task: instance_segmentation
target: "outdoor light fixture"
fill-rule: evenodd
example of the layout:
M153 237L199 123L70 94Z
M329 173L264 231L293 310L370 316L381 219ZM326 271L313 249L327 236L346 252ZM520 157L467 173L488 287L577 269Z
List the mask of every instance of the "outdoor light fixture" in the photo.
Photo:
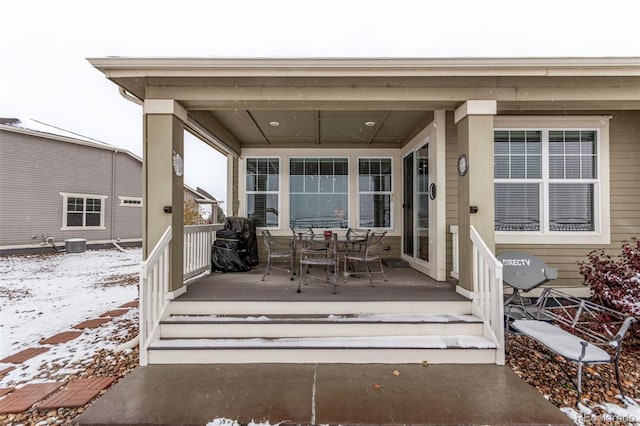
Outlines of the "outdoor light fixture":
M372 127L375 126L376 123L373 121L368 121L363 124L368 127Z
M276 121L272 121L268 124L270 124L270 126L274 127L278 127L280 124L280 122Z

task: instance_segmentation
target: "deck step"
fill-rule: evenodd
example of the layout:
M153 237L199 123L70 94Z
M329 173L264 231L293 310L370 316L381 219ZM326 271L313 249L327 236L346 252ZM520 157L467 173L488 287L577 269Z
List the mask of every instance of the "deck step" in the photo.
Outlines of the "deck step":
M420 335L453 335L458 334L479 335L482 331L482 323L477 317L466 314L415 314L397 313L393 314L329 315L290 315L244 316L192 315L173 315L160 323L160 334L162 338L231 338L264 337L268 338L285 337L326 337Z
M170 302L169 314L174 315L274 315L329 315L380 314L390 313L471 314L471 301L465 301L333 301L329 303L324 301L188 301L174 300Z
M200 339L162 339L155 342L149 347L149 361L154 364L175 363L345 363L419 363L425 361L429 363L495 363L495 345L484 337L472 335L433 335L429 336L407 335L401 336L334 337L292 338Z

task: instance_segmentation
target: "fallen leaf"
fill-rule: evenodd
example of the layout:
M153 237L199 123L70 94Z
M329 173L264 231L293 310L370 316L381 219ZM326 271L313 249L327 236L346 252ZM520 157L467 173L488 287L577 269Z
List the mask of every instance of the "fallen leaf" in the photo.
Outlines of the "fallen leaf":
M423 367L427 367L429 365L428 361L424 360L423 362L422 360L422 365Z
M393 372L393 373L395 376L399 376L400 374L399 370L395 369Z
M376 390L380 390L382 386L379 384L373 384L373 388Z

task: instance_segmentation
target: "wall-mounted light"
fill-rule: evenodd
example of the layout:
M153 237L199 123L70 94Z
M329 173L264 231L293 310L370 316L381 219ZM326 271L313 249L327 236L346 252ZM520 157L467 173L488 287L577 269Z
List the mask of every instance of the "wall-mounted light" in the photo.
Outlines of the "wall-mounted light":
M372 127L375 126L376 123L373 121L368 121L363 124L368 127Z
M273 127L277 127L280 126L280 122L276 121L273 121L269 122L269 125Z

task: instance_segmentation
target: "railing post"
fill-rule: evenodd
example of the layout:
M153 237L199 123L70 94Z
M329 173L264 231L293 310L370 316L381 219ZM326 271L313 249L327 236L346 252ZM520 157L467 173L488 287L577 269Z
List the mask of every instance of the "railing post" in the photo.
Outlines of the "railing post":
M473 226L470 226L470 233L472 248L472 271L473 291L479 296L472 303L477 304L477 310L484 323L485 335L496 343L496 364L504 365L505 361L504 344L504 317L502 270L503 266L489 249Z

